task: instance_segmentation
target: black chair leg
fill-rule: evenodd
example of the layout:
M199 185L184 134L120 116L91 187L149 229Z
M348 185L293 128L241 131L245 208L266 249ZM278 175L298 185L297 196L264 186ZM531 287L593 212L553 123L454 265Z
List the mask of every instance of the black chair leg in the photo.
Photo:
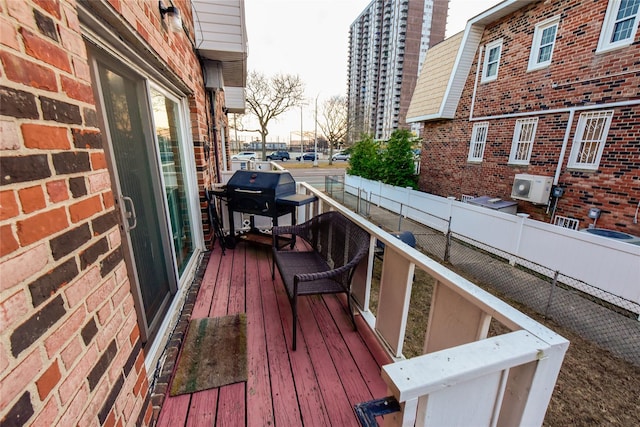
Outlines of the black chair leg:
M296 352L296 346L297 324L297 297L293 297L295 298L292 301L292 322L293 326L292 337L292 350Z
M353 308L351 304L351 297L350 293L347 293L348 308L349 312L352 322L354 329L354 331L357 331L357 327L355 317L353 312Z

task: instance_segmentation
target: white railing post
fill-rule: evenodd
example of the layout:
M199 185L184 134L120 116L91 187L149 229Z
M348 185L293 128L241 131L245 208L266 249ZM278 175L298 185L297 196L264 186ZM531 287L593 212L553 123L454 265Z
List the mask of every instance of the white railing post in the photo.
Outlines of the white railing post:
M369 307L370 303L371 284L373 272L374 256L376 241L375 235L370 237L369 252L367 258L361 262L359 266L357 267L352 280L352 296L355 300L362 310L362 314L367 322L373 327L375 321Z

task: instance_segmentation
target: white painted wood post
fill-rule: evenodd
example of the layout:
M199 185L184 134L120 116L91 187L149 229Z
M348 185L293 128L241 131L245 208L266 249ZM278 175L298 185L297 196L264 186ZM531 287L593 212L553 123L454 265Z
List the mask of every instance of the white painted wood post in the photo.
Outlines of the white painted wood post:
M370 304L370 295L371 289L372 273L374 262L374 253L376 242L375 236L371 236L370 240L368 256L360 262L360 263L356 268L352 281L352 296L363 312L371 316L369 304Z

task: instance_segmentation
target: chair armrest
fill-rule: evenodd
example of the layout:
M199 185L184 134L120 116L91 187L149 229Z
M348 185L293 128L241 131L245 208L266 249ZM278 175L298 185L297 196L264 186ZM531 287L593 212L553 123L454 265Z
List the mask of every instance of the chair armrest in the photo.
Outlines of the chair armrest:
M293 277L295 282L304 282L325 279L334 277L345 273L356 266L361 260L366 252L366 250L361 250L355 257L346 264L338 268L330 270L312 273L307 273L297 274Z
M311 273L305 273L297 274L293 277L295 282L306 282L318 280L331 278L345 273L349 271L349 269L353 267L356 264L351 262L336 269L328 270L319 272Z
M292 234L297 234L303 229L303 225L285 225L281 226L276 226L272 227L272 235L277 236L275 235Z

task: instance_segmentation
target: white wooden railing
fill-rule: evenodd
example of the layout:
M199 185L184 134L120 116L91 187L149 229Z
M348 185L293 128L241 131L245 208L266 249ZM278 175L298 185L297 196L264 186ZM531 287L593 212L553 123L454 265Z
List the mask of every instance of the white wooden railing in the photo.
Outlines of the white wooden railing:
M542 424L569 342L562 337L351 211L306 183L298 183L298 193L317 195L318 201L298 208L297 217L299 222L329 210L339 211L371 235L369 256L358 268L354 276L353 294L362 317L395 362L382 367L381 373L390 393L401 403L401 412L385 416L385 426L538 426ZM416 268L435 279L422 355L407 359L403 355L403 346L411 300L411 291ZM374 249L378 240L385 244L376 308L371 306ZM491 320L499 321L509 332L496 336L488 337ZM280 222L283 226L288 219L284 216Z
M385 417L385 425L398 426L483 425L492 426L541 425L543 421L569 342L564 338L352 212L303 182L299 187L299 192L316 195L319 202L300 208L298 218L308 218L328 210L338 211L369 232L371 238L369 258L358 268L354 278L353 295L360 307L361 315L396 362L383 367L382 374L391 394L401 403L402 412ZM402 354L415 269L425 271L435 282L422 356L405 359ZM375 241L382 241L385 245L377 307L374 317L370 303ZM492 318L511 332L488 338L489 327Z

